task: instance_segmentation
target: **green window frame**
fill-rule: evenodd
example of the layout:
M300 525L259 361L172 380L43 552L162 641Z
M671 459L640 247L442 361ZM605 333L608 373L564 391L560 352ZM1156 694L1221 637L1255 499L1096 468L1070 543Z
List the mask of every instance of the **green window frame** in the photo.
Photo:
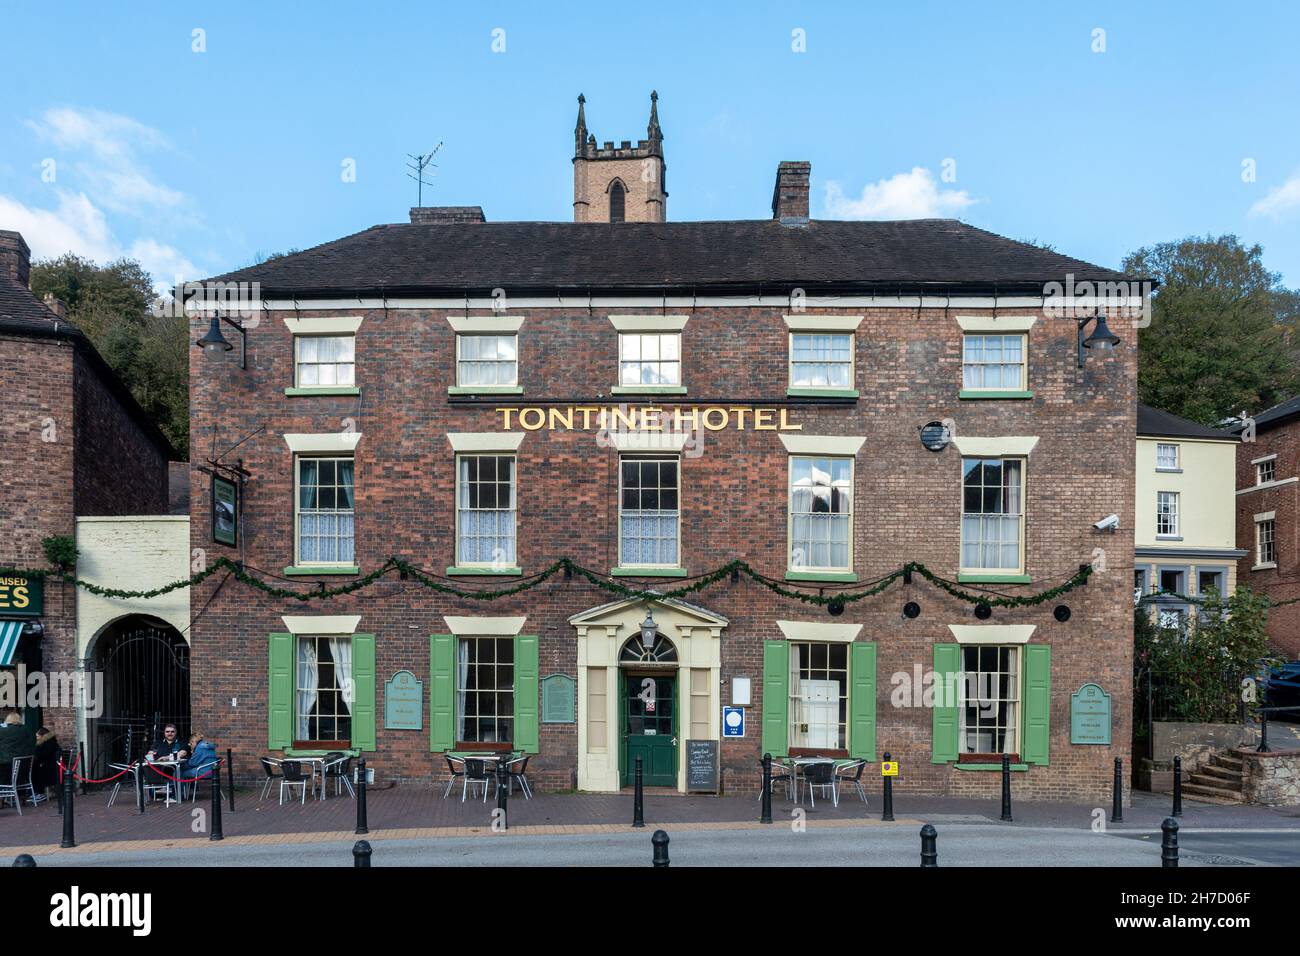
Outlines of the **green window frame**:
M848 649L847 753L851 758L876 760L876 678L877 645L871 642L852 642L845 645ZM791 642L786 640L765 640L763 651L763 689L761 719L762 752L778 758L789 755L790 710Z
M275 751L294 747L295 675L297 656L297 635L279 632L268 634L268 685L267 708L268 748ZM353 694L350 743L353 749L372 752L377 748L376 717L376 669L375 638L373 634L347 634L351 645Z
M430 752L450 752L456 748L457 655L460 637L470 638L478 635L431 634L430 639ZM539 748L540 706L539 643L536 635L517 635L512 638L514 662L513 721L512 746L527 753L537 753Z

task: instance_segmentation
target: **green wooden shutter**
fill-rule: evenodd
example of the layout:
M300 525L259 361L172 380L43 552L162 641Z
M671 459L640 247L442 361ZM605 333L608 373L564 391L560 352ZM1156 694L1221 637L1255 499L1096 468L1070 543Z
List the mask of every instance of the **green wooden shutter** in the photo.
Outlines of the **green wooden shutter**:
M371 634L354 634L351 639L353 696L351 725L352 729L352 747L364 751L373 751L377 749L376 730L376 654L375 637Z
M1023 741L1020 753L1022 762L1045 765L1049 764L1049 727L1051 696L1051 646L1041 645L1024 645L1023 687L1022 694L1023 720Z
M514 638L514 747L528 753L537 753L539 749L539 652L538 637L519 635Z
M268 721L268 748L274 750L292 747L293 705L294 635L287 633L270 633L269 638L269 672L267 709Z
M455 694L455 658L456 640L454 635L435 634L430 636L430 685L430 748L432 752L445 752L454 748L455 712L454 708Z
M762 720L762 750L775 756L784 756L788 754L789 702L789 644L783 640L764 641L763 705Z
M854 643L850 644L849 678L851 682L849 703L850 707L849 748L850 757L875 760L876 740L876 645L872 643Z
M954 674L961 675L961 649L959 644L936 644L932 647L935 677L934 704L932 711L932 763L944 763L954 761L958 758L959 701L950 698L949 690L959 691L959 687L951 683L948 676Z

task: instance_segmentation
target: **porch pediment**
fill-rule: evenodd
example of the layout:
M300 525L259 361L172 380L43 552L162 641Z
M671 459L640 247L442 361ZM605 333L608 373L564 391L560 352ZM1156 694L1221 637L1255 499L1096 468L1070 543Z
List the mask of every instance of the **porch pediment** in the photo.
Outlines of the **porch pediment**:
M675 599L660 598L648 599L639 597L623 599L594 607L571 616L568 620L570 624L580 628L599 627L620 627L627 624L637 626L644 615L646 604L650 605L657 621L675 624L679 627L718 629L727 627L729 623L726 618L699 606Z

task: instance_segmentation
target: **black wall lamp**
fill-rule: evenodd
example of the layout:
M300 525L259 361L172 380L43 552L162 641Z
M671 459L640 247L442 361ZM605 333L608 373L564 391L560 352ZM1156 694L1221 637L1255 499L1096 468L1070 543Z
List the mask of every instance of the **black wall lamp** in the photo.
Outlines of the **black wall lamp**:
M239 332L241 339L240 349L241 353L240 364L242 369L246 370L246 330L243 325L232 320L214 313L211 320L209 329L205 335L196 342L196 347L203 349L207 354L214 354L218 352L229 352L235 347L222 335L220 323L224 322Z
M1094 316L1078 319L1077 347L1077 360L1078 368L1084 368L1084 348L1110 350L1120 343L1121 339L1108 329L1104 312L1099 311ZM1092 332L1085 339L1084 332L1088 325L1095 321L1096 325Z

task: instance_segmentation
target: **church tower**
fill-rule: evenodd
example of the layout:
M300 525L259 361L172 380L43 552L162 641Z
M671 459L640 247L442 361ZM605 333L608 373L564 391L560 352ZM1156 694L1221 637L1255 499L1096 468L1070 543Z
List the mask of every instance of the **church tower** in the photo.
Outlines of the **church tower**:
M575 130L574 181L574 222L664 222L666 218L666 192L663 138L657 115L657 92L652 92L647 138L637 142L623 141L617 146L611 141L598 146L594 135L588 132L585 115L585 98L580 93L577 123Z

